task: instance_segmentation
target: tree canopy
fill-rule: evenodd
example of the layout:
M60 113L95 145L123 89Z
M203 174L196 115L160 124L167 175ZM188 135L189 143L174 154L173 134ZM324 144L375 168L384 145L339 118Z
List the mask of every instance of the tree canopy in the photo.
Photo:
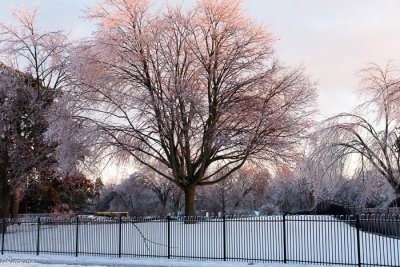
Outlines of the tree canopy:
M71 74L74 78L74 91L81 101L83 109L79 117L92 122L98 129L103 138L101 143L107 147L107 153L114 153L123 158L131 158L151 169L159 175L173 182L185 192L186 215L194 215L194 193L196 186L213 184L224 180L250 160L263 160L272 164L287 162L296 157L296 151L300 140L306 133L310 125L316 95L314 86L300 68L289 68L278 62L273 49L274 37L262 26L242 12L240 1L198 1L193 8L186 10L170 6L166 12L152 12L147 1L142 0L132 1L106 0L88 12L88 16L98 22L98 29L91 39L81 43L75 50Z

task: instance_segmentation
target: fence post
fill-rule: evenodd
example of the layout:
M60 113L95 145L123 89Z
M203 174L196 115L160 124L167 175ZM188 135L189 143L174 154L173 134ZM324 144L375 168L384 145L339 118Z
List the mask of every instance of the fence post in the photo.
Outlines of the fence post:
M121 257L122 243L122 217L120 214L119 219L119 252L118 256Z
M286 216L287 215L283 214L283 221L282 219L283 227L283 262L286 263L287 263L287 249L286 245L287 247L286 240Z
M40 226L41 220L40 222L40 217L38 217L37 224L37 241L36 254L39 255L40 251Z
M76 216L76 237L75 256L78 257L79 249L79 216Z
M6 225L6 220L7 219L3 218L2 223L2 240L1 255L5 254L4 253L4 245L5 241Z
M360 267L362 266L361 259L361 252L360 235L360 227L361 229L360 223L359 216L357 213L356 217L356 221L357 237L356 235L357 241L357 252L358 266Z
M224 212L223 219L223 260L226 261L226 216Z
M171 240L171 236L169 235L171 235L170 231L171 217L169 216L167 216L167 236L168 252L167 250L168 255L167 255L169 260L171 256L171 252L170 250L171 246L170 242Z

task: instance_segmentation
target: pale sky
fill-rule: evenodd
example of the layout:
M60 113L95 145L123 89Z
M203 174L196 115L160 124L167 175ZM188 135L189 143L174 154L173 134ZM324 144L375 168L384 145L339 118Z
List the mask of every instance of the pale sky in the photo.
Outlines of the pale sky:
M271 32L279 39L275 46L278 57L285 63L292 66L303 65L313 80L318 82L318 103L322 116L326 117L342 111L350 111L357 99L357 95L353 92L358 88L358 71L368 63L373 62L383 65L389 60L400 63L400 19L398 13L400 9L400 1L394 0L250 0L243 0L244 8L250 15L266 25ZM91 23L82 19L82 10L93 5L94 0L0 0L0 20L13 23L8 7L24 5L28 6L39 5L40 9L39 23L42 28L70 30L76 36L88 36L93 28ZM171 3L182 2L184 6L191 6L196 0L167 0ZM165 0L154 0L155 6L162 6Z
M243 0L243 7L250 15L267 26L269 30L278 38L275 48L278 56L285 64L292 66L303 65L311 79L318 82L317 90L319 95L318 104L322 118L331 116L339 112L348 111L355 105L358 98L355 92L358 87L358 71L370 61L384 66L389 59L396 64L400 64L400 1L394 0L250 0ZM25 5L29 7L37 4L40 8L39 23L42 28L70 30L76 36L88 36L93 28L91 23L82 19L83 14L82 10L93 5L94 0L0 0L0 20L13 23L12 17L8 7ZM182 2L184 6L191 6L196 0L167 0L171 3ZM155 7L162 7L164 0L154 0Z

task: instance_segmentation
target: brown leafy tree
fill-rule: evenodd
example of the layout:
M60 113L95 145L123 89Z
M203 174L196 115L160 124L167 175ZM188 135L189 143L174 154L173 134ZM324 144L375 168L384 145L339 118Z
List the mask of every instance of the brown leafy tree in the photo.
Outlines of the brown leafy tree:
M152 13L146 0L125 1L119 0L105 0L90 12L88 16L98 22L98 28L92 39L81 44L76 50L71 73L75 81L75 94L81 98L83 108L80 117L89 120L98 127L101 145L125 158L132 158L181 188L185 195L185 215L194 215L195 187L214 184L224 180L250 160L264 160L276 164L289 161L296 156L296 147L309 126L315 98L315 88L301 70L284 67L276 60L272 46L274 39L266 29L252 20L241 10L240 1L197 1L195 7L187 10L171 7L165 12ZM170 169L168 173L162 172L165 168Z

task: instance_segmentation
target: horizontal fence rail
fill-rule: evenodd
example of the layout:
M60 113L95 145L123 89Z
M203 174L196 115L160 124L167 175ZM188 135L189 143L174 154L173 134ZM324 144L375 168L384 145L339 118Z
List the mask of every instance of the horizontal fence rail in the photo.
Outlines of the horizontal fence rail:
M337 264L360 266L400 266L400 215L380 215L374 216L369 215L343 216L312 215L295 215L246 217L242 216L142 218L127 217L81 216L70 218L55 218L43 217L8 219L1 219L1 253L20 253L74 255L97 255L115 257L153 257L242 261Z

